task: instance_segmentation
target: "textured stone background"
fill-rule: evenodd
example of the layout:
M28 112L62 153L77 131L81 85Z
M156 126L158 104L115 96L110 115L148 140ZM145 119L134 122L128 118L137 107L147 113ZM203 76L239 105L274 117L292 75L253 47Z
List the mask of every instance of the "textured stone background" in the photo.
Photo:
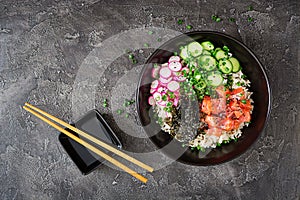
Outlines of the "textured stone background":
M299 72L299 19L299 0L276 1L241 1L206 0L184 1L134 1L113 1L108 2L95 0L55 1L33 1L0 0L0 192L0 199L178 199L300 199L300 181ZM177 18L183 18L186 24L191 24L194 30L214 30L224 32L241 40L255 52L265 67L270 80L272 91L272 112L263 136L252 149L236 159L225 164L209 167L198 167L175 163L147 175L149 182L144 185L124 173L105 166L87 176L82 175L59 144L56 131L22 110L21 106L28 101L67 121L75 120L71 98L75 79L79 67L87 55L100 43L111 36L133 28L140 28L154 26L167 28L182 32L187 32L185 27L176 23ZM125 55L116 60L105 72L98 86L98 91L95 95L95 107L101 111L121 138L126 150L136 152L144 152L154 148L152 143L147 139L136 138L128 135L114 123L112 104L107 108L102 107L101 99L107 98L114 102L119 100L110 98L114 91L113 84L124 75L124 71L133 70L135 66L130 63ZM137 51L138 62L142 64L152 50ZM211 14L218 14L223 20L219 24L211 20ZM134 108L130 108L131 118L135 120ZM125 95L134 95L125 86ZM229 17L235 17L235 22L228 22ZM254 6L252 11L246 10L249 5ZM253 17L254 22L248 22L247 17Z

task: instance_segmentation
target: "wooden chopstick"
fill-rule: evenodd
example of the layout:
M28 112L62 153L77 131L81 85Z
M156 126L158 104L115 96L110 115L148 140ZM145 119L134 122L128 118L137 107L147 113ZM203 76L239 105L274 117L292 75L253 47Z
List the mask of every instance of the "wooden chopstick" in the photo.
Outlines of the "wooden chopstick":
M133 163L150 172L153 172L154 169L151 167L132 157L128 155L117 149L116 149L109 145L88 134L77 128L65 122L46 112L28 103L25 103L25 105L34 110L40 113L61 125L68 128L73 131L86 138L98 145L108 150L125 159Z
M147 178L144 177L133 170L129 168L115 159L96 148L83 140L77 137L63 128L54 123L28 107L24 106L22 107L27 111L31 113L43 121L47 123L59 131L63 133L75 141L89 149L105 159L114 165L118 167L128 173L142 182L145 183L147 182Z

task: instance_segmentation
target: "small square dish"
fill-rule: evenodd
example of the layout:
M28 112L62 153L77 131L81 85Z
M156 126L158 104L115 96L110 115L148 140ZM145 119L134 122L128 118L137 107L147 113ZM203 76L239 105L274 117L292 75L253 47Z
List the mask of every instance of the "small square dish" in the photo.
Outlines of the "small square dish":
M79 129L100 140L105 142L110 145L115 146L121 149L122 145L119 139L103 118L100 113L96 110L91 110L72 125ZM62 133L60 133L59 138L60 143L73 161L82 173L82 174L86 175L88 174L100 166L106 161L104 159L88 149L82 145L74 141L70 138ZM78 137L88 142L110 156L113 156L113 154L107 150L94 144L83 137L80 136ZM77 136L78 134L69 129L66 128L69 132Z

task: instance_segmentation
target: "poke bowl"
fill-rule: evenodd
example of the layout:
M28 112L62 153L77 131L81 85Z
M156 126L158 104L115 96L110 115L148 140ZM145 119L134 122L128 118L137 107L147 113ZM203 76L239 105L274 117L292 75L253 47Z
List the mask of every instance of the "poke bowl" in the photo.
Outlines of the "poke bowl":
M251 50L245 45L236 39L223 33L208 31L195 31L180 35L168 41L159 47L147 60L141 73L137 88L136 99L137 110L142 126L153 143L166 155L180 162L192 165L210 165L219 164L230 160L242 154L253 145L261 135L270 112L270 89L267 76L261 63Z

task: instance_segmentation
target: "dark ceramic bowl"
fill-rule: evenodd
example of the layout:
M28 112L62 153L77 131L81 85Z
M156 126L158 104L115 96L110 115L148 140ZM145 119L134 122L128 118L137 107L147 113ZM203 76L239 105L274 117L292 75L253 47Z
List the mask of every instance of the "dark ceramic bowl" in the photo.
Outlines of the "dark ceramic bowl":
M263 130L270 111L270 89L267 77L264 68L252 51L242 43L236 39L223 33L208 31L195 31L178 36L168 41L155 51L146 62L144 68L141 73L137 89L137 109L141 123L147 133L152 141L163 153L172 158L181 162L192 165L210 165L222 163L230 160L244 153L260 136ZM151 71L153 67L153 63L166 63L174 51L179 52L180 47L194 40L200 42L208 40L217 46L221 47L225 45L229 47L231 52L240 62L242 67L242 71L248 78L251 82L250 91L253 92L252 98L254 101L254 108L250 125L242 129L242 135L237 142L232 142L213 149L209 149L205 152L193 151L188 148L183 149L182 145L174 139L167 133L160 130L160 126L156 124L151 107L148 103L148 98L150 95L150 85L153 80L151 76Z

